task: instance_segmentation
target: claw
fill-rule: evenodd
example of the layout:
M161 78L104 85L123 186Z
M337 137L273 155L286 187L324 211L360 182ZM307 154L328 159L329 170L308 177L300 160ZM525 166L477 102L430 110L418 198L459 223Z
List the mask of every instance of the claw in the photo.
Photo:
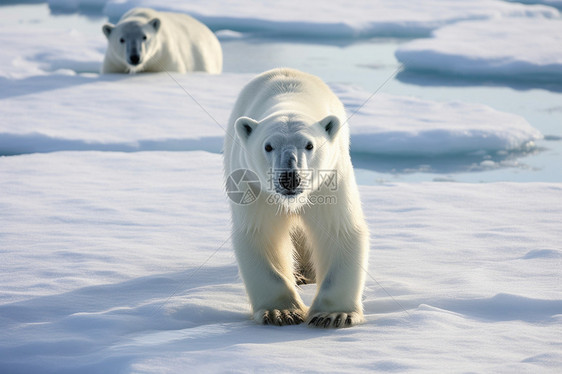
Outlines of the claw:
M345 322L345 323L346 326L350 326L352 322L351 317L352 316L348 316Z
M283 310L274 309L270 310L263 310L261 313L260 319L255 319L265 325L272 325L276 326L295 325L304 322L304 317L302 312L298 310L291 310L287 309Z
M272 321L274 321L277 326L282 326L283 324L283 320L281 314L281 312L277 310L273 310L272 316L271 317Z
M318 317L314 317L309 323L309 325L314 325L318 319Z
M293 320L289 311L283 311L281 316L284 324L288 325L292 325L293 324Z
M340 326L341 324L341 317L342 316L338 315L335 320L334 323L334 325L336 328Z
M331 318L326 318L325 322L323 323L323 327L326 328L330 326L331 322Z
M293 312L291 312L290 315L295 324L299 324L303 322L304 320L301 314Z

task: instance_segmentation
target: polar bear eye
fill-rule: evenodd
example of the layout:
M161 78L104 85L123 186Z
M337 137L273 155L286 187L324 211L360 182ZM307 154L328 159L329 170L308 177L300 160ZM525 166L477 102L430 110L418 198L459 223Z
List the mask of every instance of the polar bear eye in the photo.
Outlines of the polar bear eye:
M305 148L305 149L310 151L311 150L314 148L312 142L308 142Z
M142 39L145 40L147 40L147 36L145 35L143 35Z
M120 43L124 43L125 42L124 38L120 38Z
M270 152L274 149L273 148L269 143L265 145L265 151L269 153Z

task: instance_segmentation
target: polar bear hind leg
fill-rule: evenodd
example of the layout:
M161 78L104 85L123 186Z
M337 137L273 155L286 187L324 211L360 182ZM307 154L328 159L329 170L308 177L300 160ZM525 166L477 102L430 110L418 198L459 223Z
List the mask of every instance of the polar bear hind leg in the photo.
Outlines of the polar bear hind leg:
M316 279L314 267L312 262L310 245L307 240L305 231L301 227L296 227L291 230L291 240L294 247L295 265L295 271L294 273L297 285L310 284L316 283Z

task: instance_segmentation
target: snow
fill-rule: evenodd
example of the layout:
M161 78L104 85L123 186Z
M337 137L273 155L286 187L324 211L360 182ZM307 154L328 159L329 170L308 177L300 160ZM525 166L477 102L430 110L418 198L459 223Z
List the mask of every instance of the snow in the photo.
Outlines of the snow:
M281 3L271 2L234 2L226 0L209 1L201 0L188 1L174 0L164 2L153 0L77 0L71 1L49 0L50 7L56 11L72 12L79 10L87 12L93 8L99 9L105 5L103 13L115 21L131 7L150 7L158 10L175 11L189 13L203 22L214 30L228 29L236 31L274 35L310 37L362 38L376 36L414 36L427 35L436 28L462 20L493 19L504 17L528 17L551 18L560 16L555 8L539 5L530 6L493 0L474 0L461 2L453 0L428 0L421 2L412 2L408 0L380 0L365 2L360 0L310 1L288 0Z
M449 183L395 184L360 187L372 239L365 298L366 324L345 330L320 331L302 326L262 327L249 320L249 308L231 248L227 199L222 189L221 155L202 152L146 152L126 153L82 151L0 157L0 250L2 257L0 308L0 371L15 373L131 372L148 373L246 371L315 372L405 371L410 372L557 372L562 362L560 351L561 317L559 223L562 219L562 187L558 184L528 183L461 184ZM310 302L316 286L308 285L302 291L305 301Z
M455 101L447 102L439 102L423 100L417 98L382 94L377 94L369 100L370 94L360 89L339 85L335 85L334 90L346 105L352 116L349 121L352 142L351 146L352 152L367 153L380 155L423 156L430 156L473 153L478 152L492 153L500 151L513 151L535 146L532 142L543 137L541 133L535 129L523 118L519 116L495 110L482 104L474 104Z
M16 154L65 150L102 150L125 151L154 150L204 150L214 152L221 152L228 116L240 89L251 79L252 75L238 74L225 74L214 76L202 74L181 75L161 73L132 76L126 75L94 75L30 77L25 80L6 80L7 91L0 93L0 109L3 119L0 125L0 154ZM441 103L379 93L375 95L357 87L333 83L333 89L347 107L350 118L352 151L380 155L425 155L464 154L478 152L492 153L518 150L534 146L533 142L543 135L520 116L497 111L485 105L456 102Z
M431 38L414 40L404 44L396 51L396 57L407 69L437 72L462 76L496 77L514 80L529 80L562 81L562 19L528 19L505 19L462 22L436 30Z
M0 42L2 49L0 56L0 78L15 78L20 79L32 76L43 75L53 72L61 74L74 74L78 72L99 72L106 47L106 41L101 31L101 25L99 34L94 36L86 35L74 29L58 30L47 28L29 28L23 25L0 27Z

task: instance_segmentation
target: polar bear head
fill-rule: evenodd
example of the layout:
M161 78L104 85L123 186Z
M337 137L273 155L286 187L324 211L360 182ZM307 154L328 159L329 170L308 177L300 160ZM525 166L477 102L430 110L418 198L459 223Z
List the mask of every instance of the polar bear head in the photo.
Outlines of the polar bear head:
M275 195L275 202L292 212L298 211L301 207L310 203L309 198L310 193L319 189L318 172L334 170L341 150L341 145L336 140L342 122L337 116L329 115L319 120L312 119L302 115L291 113L270 116L260 121L247 117L241 117L236 120L234 125L237 139L245 149L245 158L249 168L256 172L260 180L262 191Z
M119 23L115 25L109 23L104 25L102 29L108 40L108 48L115 57L127 66L130 72L142 71L143 64L153 56L157 49L157 44L155 37L161 25L161 21L157 18L153 18L148 22L143 24L138 21L130 21Z

